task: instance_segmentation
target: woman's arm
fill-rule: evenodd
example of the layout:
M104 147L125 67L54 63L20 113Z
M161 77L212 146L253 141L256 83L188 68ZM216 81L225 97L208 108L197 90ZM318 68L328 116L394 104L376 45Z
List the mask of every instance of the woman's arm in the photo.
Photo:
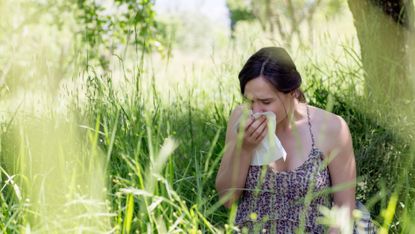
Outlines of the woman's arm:
M241 143L240 147L238 147L237 136L238 134L235 132L233 127L243 113L243 106L238 106L233 112L228 123L225 144L226 149L219 168L216 179L216 188L219 194L220 198L226 198L224 205L228 208L230 207L232 203L238 199L242 193L245 183L253 152L254 149L265 136L266 132L266 118L262 118L255 120L248 118Z
M333 194L334 205L339 207L344 206L349 207L350 217L352 217L352 212L355 208L355 197L356 175L356 171L355 158L353 150L351 134L347 124L343 118L336 116L330 128L330 135L333 137L328 137L330 140L333 147L329 155L329 162L328 166L332 183L332 187L341 186L345 186Z

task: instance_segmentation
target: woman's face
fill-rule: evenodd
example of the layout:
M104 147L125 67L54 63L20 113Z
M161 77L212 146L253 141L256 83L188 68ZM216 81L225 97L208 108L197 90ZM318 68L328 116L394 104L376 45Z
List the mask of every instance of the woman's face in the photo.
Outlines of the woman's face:
M287 112L289 106L291 95L282 93L273 87L267 80L260 76L249 81L247 83L245 86L245 90L244 97L247 101L251 108L254 113L271 111L276 115L276 119L277 123L281 121L286 118L287 114L285 108L287 108Z

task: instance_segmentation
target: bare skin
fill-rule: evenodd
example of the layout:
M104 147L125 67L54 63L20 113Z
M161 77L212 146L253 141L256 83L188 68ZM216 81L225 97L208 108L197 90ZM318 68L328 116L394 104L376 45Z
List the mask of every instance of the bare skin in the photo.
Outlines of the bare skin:
M277 117L277 125L276 134L287 153L286 162L281 159L273 162L268 165L273 171L289 171L294 170L303 164L311 151L311 143L305 103L301 103L295 98L294 93L285 94L277 90L261 76L248 82L245 87L244 95L247 99L253 112L273 111ZM347 123L339 116L316 107L309 106L310 115L316 147L322 151L325 159L329 159L328 168L333 186L348 183L353 184L340 191L333 193L333 197L335 206L347 206L351 212L355 207L355 185L356 176L355 159L350 132ZM266 126L266 119L248 120L244 129L245 133L239 151L236 146L237 134L232 128L244 109L242 105L235 108L230 117L228 124L226 136L226 148L216 179L216 188L221 198L226 200L224 203L225 207L230 207L242 194L251 159L255 148L265 136Z

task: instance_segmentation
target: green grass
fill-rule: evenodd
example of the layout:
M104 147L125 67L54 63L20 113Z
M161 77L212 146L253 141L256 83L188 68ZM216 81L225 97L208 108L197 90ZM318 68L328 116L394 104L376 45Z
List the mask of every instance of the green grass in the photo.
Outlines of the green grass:
M75 113L72 118L64 118L50 109L50 115L36 116L32 113L22 115L10 122L5 122L2 128L1 142L2 176L2 229L5 233L32 231L45 232L57 232L69 230L81 233L79 215L89 210L89 217L96 220L83 223L86 233L98 226L104 231L114 230L120 233L181 231L190 232L226 232L232 229L229 211L221 207L213 184L224 147L224 135L229 111L239 102L238 90L229 90L230 94L219 96L215 100L207 99L202 91L195 95L194 90L203 90L202 84L193 83L185 92L173 91L174 101L162 100L156 83L137 82L142 78L130 80L120 87L114 87L110 77L102 78L89 71L87 101L82 106L75 95L69 107L70 113ZM316 69L314 64L304 68L307 85L305 89L310 103L340 115L348 122L353 136L359 179L358 198L366 203L376 221L393 232L410 232L413 228L414 210L412 200L414 196L413 163L410 141L387 126L383 126L378 117L362 106L365 101L351 86L344 81L342 88L334 89L323 78L322 68L327 73L346 76L350 74L346 67L331 70L327 67ZM56 166L64 167L68 160L75 164L73 168L58 171L51 181L43 174L47 169ZM76 201L71 213L65 215L52 217L50 212L61 209L61 205ZM94 192L98 196L87 206L76 198L92 196ZM56 163L36 165L30 157L36 157L44 163L56 158ZM89 207L101 204L105 218L97 215L97 211ZM52 187L59 187L61 192L73 194L64 196L54 191ZM36 197L45 190L49 200ZM56 220L65 221L67 225L56 226ZM96 191L91 191L90 186L102 180L95 187ZM26 198L37 199L37 204ZM92 162L90 156L98 158Z
M21 100L18 95L2 99L4 106L8 103L13 106L3 113L0 124L0 231L6 233L79 233L83 232L148 233L182 232L199 233L231 233L236 205L230 211L223 207L214 188L216 173L225 148L224 141L227 120L230 112L241 100L238 88L237 74L245 58L259 47L271 42L253 42L254 35L245 30L241 35L250 34L249 39L236 41L220 51L214 51L209 58L189 58L177 52L170 62L150 56L145 57L145 64L137 64L134 57L114 58L111 73L101 73L98 68L78 66L74 58L74 77L67 89L60 89L60 97L52 93L38 101L36 93ZM357 198L364 202L379 225L391 233L411 233L415 232L414 130L414 119L410 109L403 113L386 113L372 107L372 102L362 94L363 73L359 56L354 47L333 45L338 42L328 39L338 54L322 59L308 49L295 57L304 80L304 89L311 104L338 114L348 122L353 138L358 174ZM35 78L41 79L44 69L36 67ZM409 107L414 100L408 100Z

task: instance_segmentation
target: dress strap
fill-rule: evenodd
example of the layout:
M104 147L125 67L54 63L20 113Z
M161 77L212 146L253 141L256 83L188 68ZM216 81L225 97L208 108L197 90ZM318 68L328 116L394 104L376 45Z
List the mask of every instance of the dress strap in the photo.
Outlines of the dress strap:
M310 117L309 108L307 104L306 105L307 114L309 129L312 142L312 147L314 150L315 146L315 141L314 136L312 130Z

